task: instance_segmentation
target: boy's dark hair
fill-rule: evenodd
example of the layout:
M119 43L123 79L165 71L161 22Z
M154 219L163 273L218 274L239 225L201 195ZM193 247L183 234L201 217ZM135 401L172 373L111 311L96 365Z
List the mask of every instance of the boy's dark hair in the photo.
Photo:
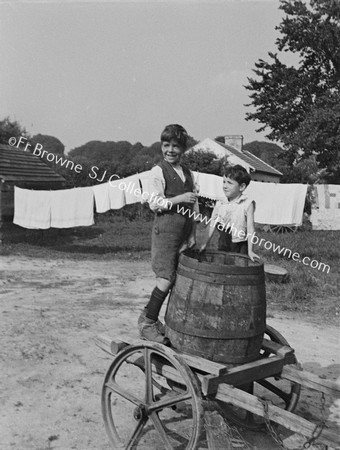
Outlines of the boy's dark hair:
M173 139L177 141L179 145L185 149L186 149L187 145L188 134L184 128L180 125L176 124L169 124L171 125L167 125L161 134L161 142L165 142L163 141L170 142L172 138Z
M236 166L225 166L223 175L232 179L238 182L238 184L246 184L246 186L248 186L251 180L251 178L249 174L243 166L239 165L234 165Z

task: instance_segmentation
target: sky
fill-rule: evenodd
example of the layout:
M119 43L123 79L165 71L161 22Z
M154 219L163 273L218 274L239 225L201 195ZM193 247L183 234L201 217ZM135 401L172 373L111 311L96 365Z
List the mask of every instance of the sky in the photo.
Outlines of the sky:
M249 76L254 76L252 70L259 59L269 60L268 51L276 51L275 40L279 35L275 28L283 17L278 0L162 1L91 1L0 1L0 120L8 116L25 127L30 134L48 134L60 139L68 151L91 140L110 141L124 140L150 145L158 140L165 125L178 122L197 140L230 134L242 134L245 143L257 140L267 140L264 133L255 133L260 125L255 121L245 121L245 114L252 109L243 105L250 102L249 93L244 87Z

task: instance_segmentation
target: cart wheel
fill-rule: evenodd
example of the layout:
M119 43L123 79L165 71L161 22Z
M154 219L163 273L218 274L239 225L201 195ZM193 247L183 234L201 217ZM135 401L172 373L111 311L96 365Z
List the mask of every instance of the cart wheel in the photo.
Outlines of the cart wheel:
M296 232L298 228L297 226L293 225L269 225L269 229L271 232L278 233Z
M269 401L275 405L290 412L294 411L300 396L301 385L281 378L277 377L270 377L254 382L242 387L242 389L256 396L261 399ZM265 422L264 418L253 414L241 408L218 401L218 404L225 417L240 426L253 430L257 430L265 427ZM266 325L265 336L274 342L283 345L290 346L285 338L275 329L268 325ZM261 358L269 357L270 353L262 351ZM295 355L293 364L298 364Z
M194 375L184 360L172 350L160 344L148 342L128 346L118 353L106 374L102 390L102 412L106 430L114 448L125 449L131 449L144 448L162 450L191 450L196 448L201 432L203 420L203 411L200 387ZM178 389L173 389L171 384L176 385Z

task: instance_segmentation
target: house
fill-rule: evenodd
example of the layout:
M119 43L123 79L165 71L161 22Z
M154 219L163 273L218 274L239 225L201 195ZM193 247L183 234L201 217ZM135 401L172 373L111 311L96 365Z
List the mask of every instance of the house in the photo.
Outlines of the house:
M214 152L218 158L227 157L230 164L234 165L238 164L244 167L251 175L252 180L256 181L280 183L280 178L283 174L259 158L249 152L243 150L243 136L239 135L228 135L223 137L225 143L208 138L203 140L190 149L189 151L196 151L200 150Z
M0 143L0 229L3 222L13 221L14 209L14 186L27 189L42 190L51 190L64 189L66 182L63 177L52 170L49 166L45 164L41 158L21 149Z

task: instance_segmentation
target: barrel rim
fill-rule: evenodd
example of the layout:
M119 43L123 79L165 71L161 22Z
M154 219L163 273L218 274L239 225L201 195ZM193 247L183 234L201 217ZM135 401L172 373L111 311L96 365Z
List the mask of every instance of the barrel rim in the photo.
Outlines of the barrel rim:
M179 262L184 266L200 271L206 272L223 274L246 275L246 274L253 275L260 274L264 273L264 263L260 262L253 262L248 256L237 253L219 251L217 250L211 250L204 253L207 254L226 254L229 256L244 259L250 260L254 265L246 267L238 266L230 266L222 264L216 263L201 262L197 259L190 256L194 252L191 250L187 250L180 254Z
M185 278L198 281L205 283L212 284L216 284L232 286L260 286L265 284L265 277L264 273L258 273L254 274L246 273L238 274L240 273L220 273L212 272L207 275L202 271L191 269L195 271L189 272L190 268L179 263L176 274Z

